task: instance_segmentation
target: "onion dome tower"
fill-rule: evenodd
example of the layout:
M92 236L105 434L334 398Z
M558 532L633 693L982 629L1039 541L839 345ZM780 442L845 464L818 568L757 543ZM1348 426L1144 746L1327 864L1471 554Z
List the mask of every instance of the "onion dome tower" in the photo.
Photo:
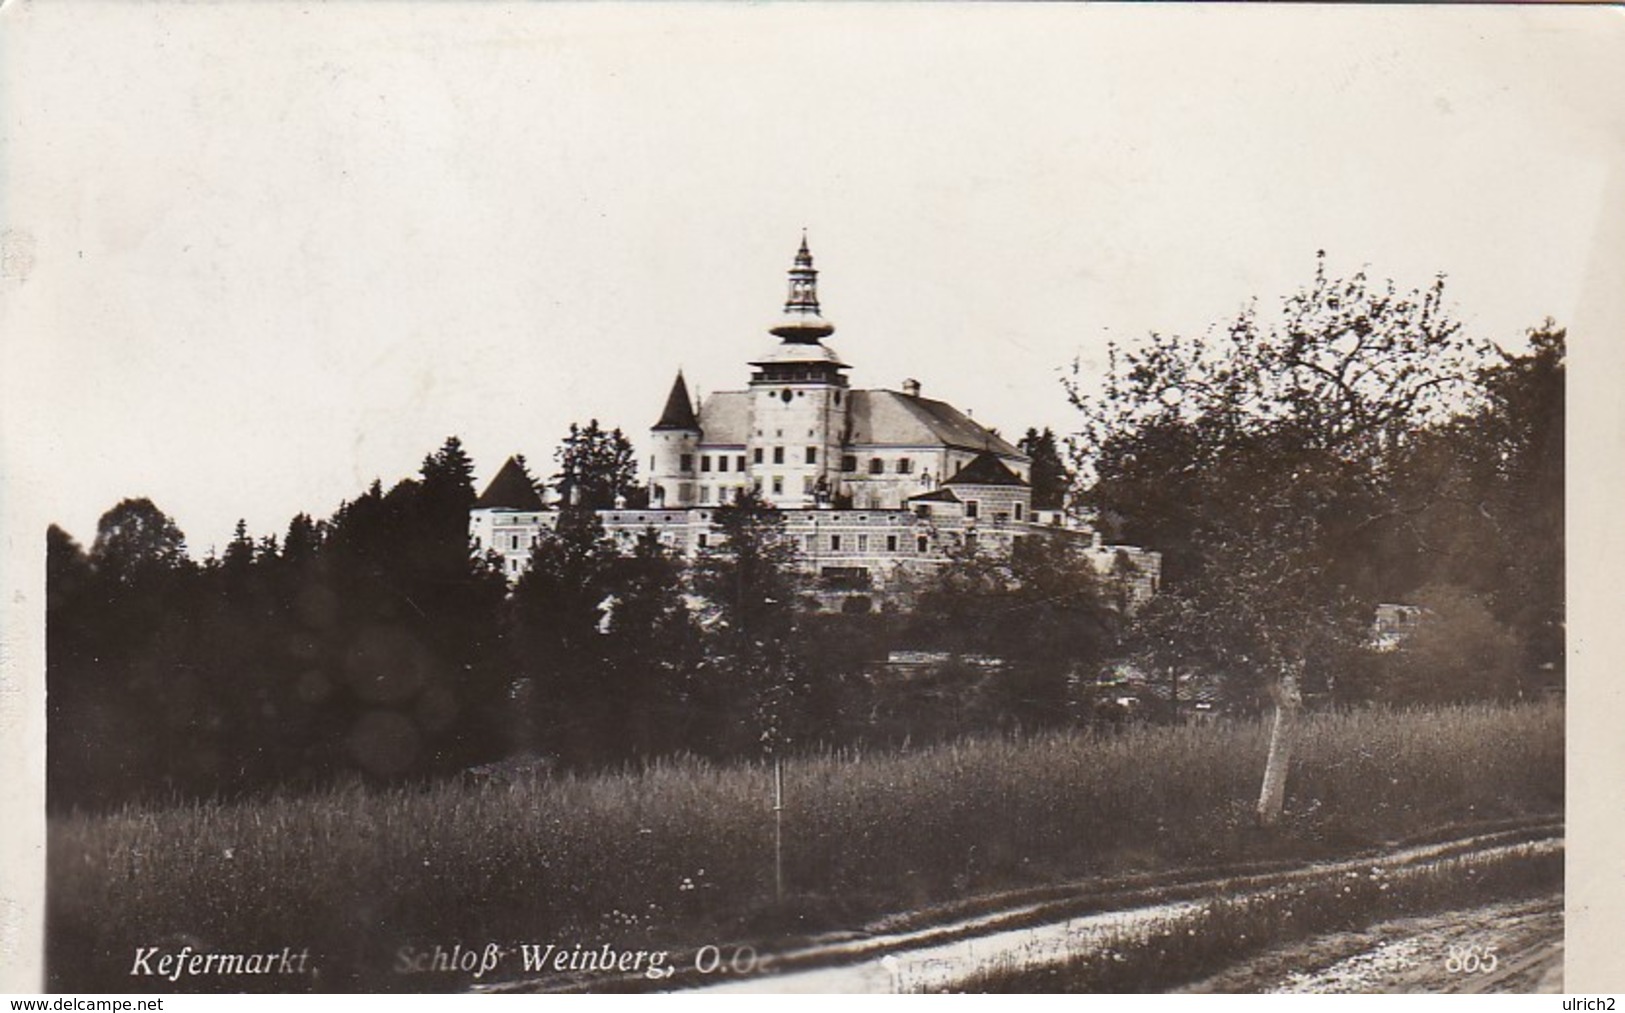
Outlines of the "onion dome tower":
M789 274L789 291L780 322L769 330L789 343L807 344L817 343L834 332L834 326L821 318L817 292L817 271L814 266L804 231L802 241Z
M751 361L750 422L748 445L753 481L766 500L784 509L828 504L838 490L849 399L845 372L849 367L822 341L834 332L834 326L822 316L817 291L817 273L805 233L788 274L788 296L778 321L768 330L780 343Z

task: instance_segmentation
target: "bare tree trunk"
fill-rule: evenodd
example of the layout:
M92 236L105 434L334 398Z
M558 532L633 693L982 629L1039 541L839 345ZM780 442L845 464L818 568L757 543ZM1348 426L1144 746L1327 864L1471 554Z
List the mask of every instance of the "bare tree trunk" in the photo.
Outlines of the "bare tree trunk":
M1302 700L1300 682L1303 661L1291 662L1283 671L1276 691L1276 706L1268 756L1257 809L1259 823L1264 826L1272 826L1279 820L1284 802L1287 771Z

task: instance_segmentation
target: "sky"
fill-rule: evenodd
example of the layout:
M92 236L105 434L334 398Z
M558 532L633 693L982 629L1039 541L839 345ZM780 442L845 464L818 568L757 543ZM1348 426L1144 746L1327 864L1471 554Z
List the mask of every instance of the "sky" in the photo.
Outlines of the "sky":
M178 521L196 558L225 545L238 517L257 535L282 532L295 512L326 516L377 478L391 486L454 433L473 454L481 485L515 452L544 468L569 423L596 417L644 441L679 366L699 392L739 388L784 298L784 275L804 227L818 261L824 309L857 387L897 387L905 377L1008 434L1075 421L1059 382L1072 363L1096 378L1107 343L1223 323L1255 296L1266 313L1312 277L1317 249L1337 276L1364 269L1409 290L1446 273L1448 305L1473 335L1513 347L1547 316L1570 328L1569 693L1567 987L1597 991L1617 981L1625 800L1604 772L1625 766L1618 602L1625 596L1625 397L1625 10L1616 6L775 4L150 2L5 0L0 6L0 734L2 834L0 978L29 983L43 901L43 531L55 521L90 546L99 515L125 497L148 496Z
M804 227L817 261L823 306L856 387L897 387L906 377L1006 434L1076 424L1060 381L1076 361L1086 382L1098 375L1107 343L1222 323L1254 296L1266 310L1311 279L1318 249L1335 275L1362 270L1412 289L1445 272L1449 304L1475 335L1513 347L1546 317L1572 321L1596 264L1599 222L1617 215L1625 119L1603 93L1621 82L1619 10L1533 8L863 5L44 4L20 2L0 16L0 96L7 132L0 200L6 492L90 546L100 514L126 496L148 496L179 522L195 558L224 546L238 517L257 535L282 532L297 511L324 517L376 478L391 486L454 433L473 455L481 487L511 453L524 453L542 475L569 423L595 418L627 430L641 450L678 367L698 392L741 388L783 300L785 273Z

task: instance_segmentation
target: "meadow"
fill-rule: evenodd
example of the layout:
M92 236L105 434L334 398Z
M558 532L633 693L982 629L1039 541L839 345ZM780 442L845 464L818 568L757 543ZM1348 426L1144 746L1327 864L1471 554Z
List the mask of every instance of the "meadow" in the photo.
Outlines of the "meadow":
M194 803L53 816L49 832L47 956L52 989L139 988L128 974L136 945L228 951L309 947L320 975L290 986L324 990L464 988L468 976L402 976L391 971L400 946L542 942L682 947L809 934L962 898L1097 875L1344 854L1456 825L1563 811L1562 705L1534 704L1307 715L1289 777L1288 811L1280 827L1256 828L1251 812L1267 747L1268 724L1252 719L989 739L878 754L840 752L790 758L784 765L783 901L775 899L773 768L679 760L623 772L476 785L453 781L385 790L356 785L228 803Z

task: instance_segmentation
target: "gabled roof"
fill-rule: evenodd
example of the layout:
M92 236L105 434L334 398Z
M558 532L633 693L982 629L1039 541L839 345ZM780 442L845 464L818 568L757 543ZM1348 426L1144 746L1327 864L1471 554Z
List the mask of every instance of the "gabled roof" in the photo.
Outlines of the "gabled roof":
M492 480L473 506L478 509L543 510L544 506L541 498L527 476L524 468L516 457L510 457Z
M1026 458L1019 450L947 403L888 390L856 390L851 393L849 412L851 431L850 443L856 445L944 446L975 451L990 451L1000 456Z
M909 497L906 502L930 502L961 503L960 499L950 490L945 488L939 489Z
M998 458L1027 459L1021 451L944 402L883 390L852 390L847 392L849 433L846 443L849 447L884 446L939 448L946 447L977 452L990 452ZM750 438L751 391L719 391L707 395L699 407L696 427L701 430L704 445L745 446Z
M655 430L691 430L699 428L682 373L679 370L660 418L653 428Z
M951 478L946 481L946 485L1009 486L1026 487L1028 484L1006 466L1000 459L989 452L983 452L962 468Z
M701 404L697 426L702 431L702 441L709 445L745 446L749 439L750 393L746 391L724 391L709 394Z

